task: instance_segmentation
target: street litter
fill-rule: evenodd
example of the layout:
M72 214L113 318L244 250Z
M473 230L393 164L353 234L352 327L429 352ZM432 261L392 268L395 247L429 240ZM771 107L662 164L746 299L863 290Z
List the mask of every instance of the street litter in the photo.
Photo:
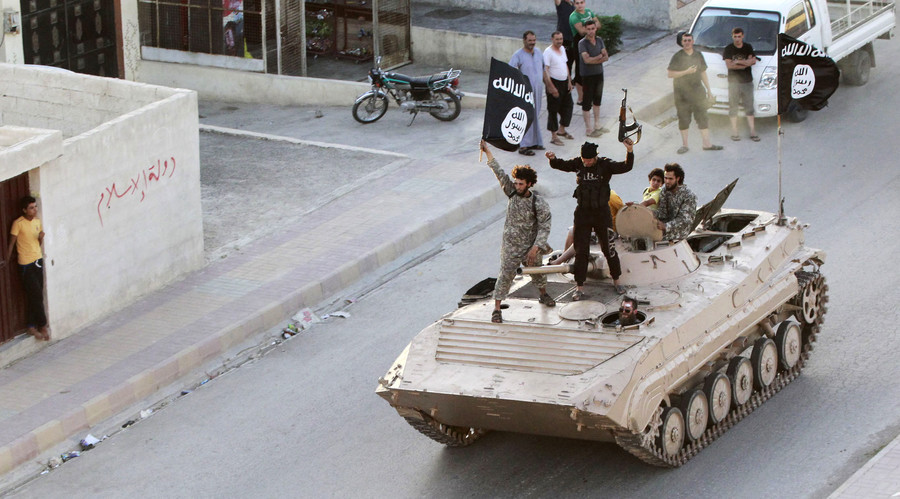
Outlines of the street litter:
M141 410L140 415L141 419L144 419L150 416L153 412L153 410L151 409L144 409L146 410Z
M78 451L72 451L65 453L60 456L62 462L66 462L69 460L76 458L80 456L80 452Z
M304 308L292 317L293 322L300 330L304 330L309 328L312 324L322 321L312 310L308 308Z
M80 443L82 450L87 450L92 449L95 445L101 441L101 440L88 433L83 440L82 438Z
M339 311L323 315L322 318L324 320L333 317L350 318L351 314L345 311Z
M127 428L135 424L135 421L133 420L129 420L122 425L122 428Z

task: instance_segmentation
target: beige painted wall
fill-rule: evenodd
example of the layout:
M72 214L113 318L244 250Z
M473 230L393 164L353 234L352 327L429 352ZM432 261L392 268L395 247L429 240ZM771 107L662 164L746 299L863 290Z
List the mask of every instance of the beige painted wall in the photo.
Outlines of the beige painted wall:
M0 80L4 86L0 100L5 125L60 129L63 137L61 157L41 165L29 165L31 189L39 198L40 214L45 226L46 289L48 317L56 338L66 337L87 324L204 265L200 182L197 96L193 92L59 71L0 64ZM68 106L58 102L68 98Z

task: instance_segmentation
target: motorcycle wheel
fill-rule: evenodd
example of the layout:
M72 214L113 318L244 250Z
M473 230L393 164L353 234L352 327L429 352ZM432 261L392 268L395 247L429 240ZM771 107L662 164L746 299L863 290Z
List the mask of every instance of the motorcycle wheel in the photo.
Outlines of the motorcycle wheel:
M389 102L387 98L384 94L380 94L372 93L363 99L355 103L352 109L353 118L363 124L373 123L382 117L385 113L388 107Z
M435 101L439 101L443 100L447 105L446 109L433 110L429 113L437 119L443 121L452 121L458 117L461 111L461 104L460 100L453 91L447 88L445 88L433 93L433 97Z

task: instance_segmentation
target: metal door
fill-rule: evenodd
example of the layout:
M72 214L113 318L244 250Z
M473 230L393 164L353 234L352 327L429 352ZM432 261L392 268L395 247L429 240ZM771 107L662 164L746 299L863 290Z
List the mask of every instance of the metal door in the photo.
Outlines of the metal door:
M24 291L21 284L15 254L11 260L0 264L0 343L7 341L23 331L26 326ZM10 232L13 221L23 214L19 206L19 199L29 194L28 181L28 174L25 173L11 179L0 182L0 230L0 248L2 248L2 260L6 259L9 246Z
M114 0L22 0L22 16L24 56L26 64L38 64L58 67L86 74L114 77L119 77L115 8Z

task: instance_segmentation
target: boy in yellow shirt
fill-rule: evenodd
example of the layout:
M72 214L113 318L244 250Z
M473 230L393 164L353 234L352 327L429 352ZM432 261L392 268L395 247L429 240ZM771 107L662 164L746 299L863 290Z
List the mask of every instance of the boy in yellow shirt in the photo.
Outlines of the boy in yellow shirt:
M26 196L21 199L20 204L23 215L13 222L11 230L11 238L6 260L10 260L15 248L22 281L26 294L26 322L29 334L33 335L36 339L48 341L50 337L43 302L43 286L44 282L42 252L41 246L44 236L41 220L36 217L37 213L36 201L34 197Z

